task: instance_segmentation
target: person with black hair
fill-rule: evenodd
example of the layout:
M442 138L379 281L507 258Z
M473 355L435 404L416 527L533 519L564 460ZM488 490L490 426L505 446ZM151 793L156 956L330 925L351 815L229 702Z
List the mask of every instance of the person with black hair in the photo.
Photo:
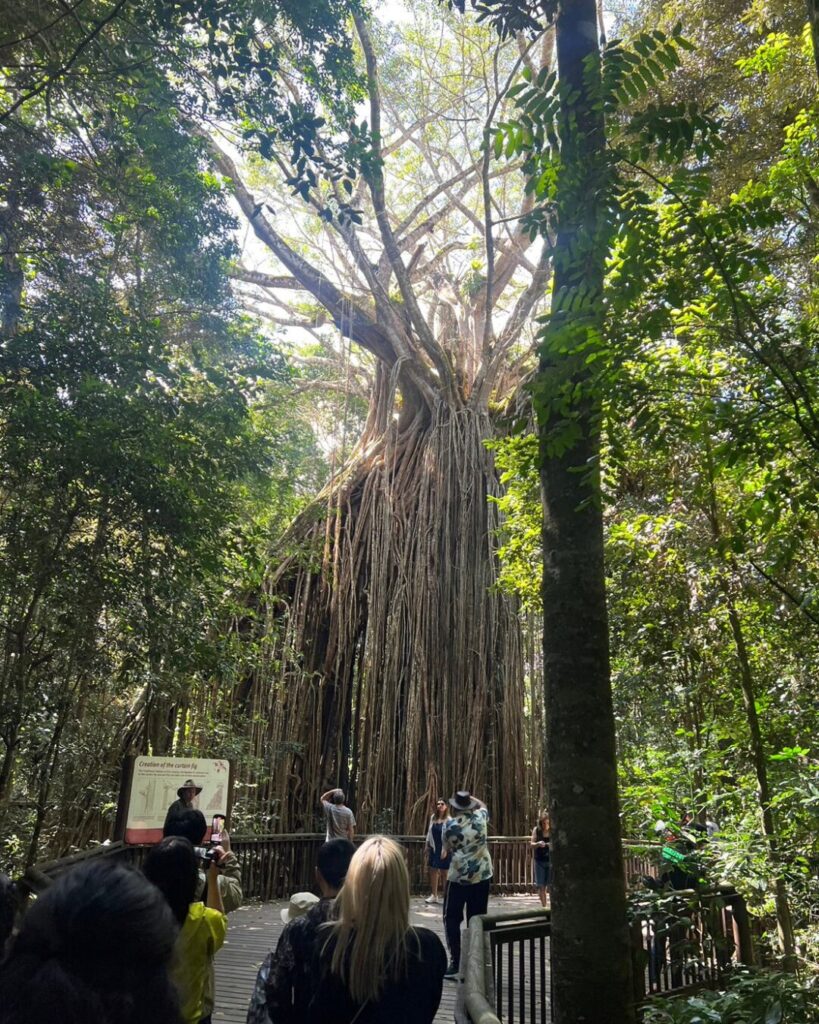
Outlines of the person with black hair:
M169 971L178 931L170 909L160 893L135 869L106 860L79 865L60 877L28 910L0 968L0 1023L5 1024L125 1024L179 1024L179 1002Z
M287 924L279 939L275 952L269 953L259 971L253 996L247 1013L247 1024L289 1024L303 1021L311 998L313 983L311 965L320 927L329 919L335 898L342 887L355 847L347 839L333 839L324 843L319 850L315 870L316 881L322 898L298 917L294 912L301 908L294 896L289 907L281 914Z
M231 851L229 833L223 828L218 849L223 852L219 859L219 869L218 884L225 914L229 914L239 908L243 902L243 895L241 877L241 868L235 854ZM188 839L196 849L203 846L207 828L207 823L204 815L199 809L189 808L181 811L166 822L164 836L180 836ZM215 980L212 960L211 963L203 1002L203 1020L211 1016L215 1001ZM206 889L206 876L200 862L195 900L203 901Z
M18 896L17 889L14 883L7 875L0 873L0 961L2 959L7 943L13 931L18 909Z
M219 886L225 913L230 913L242 906L243 898L241 879L241 868L236 855L231 851L229 833L223 828L221 835L219 846L223 853L219 860ZM181 836L188 839L195 848L203 846L207 829L207 823L204 815L199 809L189 808L172 818L164 828L164 837ZM206 877L200 866L199 878L200 883L197 889L196 899L201 900L205 889Z
M210 862L207 880L207 897L205 905L195 900L199 871L198 858L191 843L185 837L167 837L149 851L145 861L144 874L164 896L180 928L175 951L176 955L172 974L180 993L181 1003L181 1018L184 1024L209 1024L210 1014L205 1012L205 1000L214 955L222 946L226 935L227 923L218 882L218 847L214 848L216 855Z

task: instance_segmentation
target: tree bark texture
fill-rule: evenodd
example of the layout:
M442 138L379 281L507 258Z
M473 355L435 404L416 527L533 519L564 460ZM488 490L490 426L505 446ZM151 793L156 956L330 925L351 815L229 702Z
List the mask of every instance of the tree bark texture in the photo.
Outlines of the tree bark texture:
M611 694L603 547L603 525L599 491L599 401L592 388L583 350L590 331L599 331L605 252L604 211L599 197L605 192L604 123L594 99L599 73L596 0L568 0L557 9L556 44L561 101L561 165L559 171L552 313L544 340L535 400L539 390L572 392L571 436L561 441L566 413L553 403L540 413L541 479L544 510L543 554L544 657L547 773L552 821L552 955L553 1013L557 1024L624 1024L635 1019L618 805L614 719Z
M515 601L497 592L496 509L487 499L499 493L492 457L482 443L492 434L488 416L468 410L453 411L441 406L427 429L405 436L393 429L375 456L363 459L343 489L328 493L327 519L317 519L303 541L323 551L319 565L293 563L270 584L271 665L260 671L253 690L254 718L260 724L254 746L264 758L265 797L277 811L277 826L289 831L309 826L318 794L334 781L347 790L362 829L387 828L416 833L427 821L429 802L462 786L484 794L498 830L518 828L538 796L524 765L522 714L525 700L520 632Z

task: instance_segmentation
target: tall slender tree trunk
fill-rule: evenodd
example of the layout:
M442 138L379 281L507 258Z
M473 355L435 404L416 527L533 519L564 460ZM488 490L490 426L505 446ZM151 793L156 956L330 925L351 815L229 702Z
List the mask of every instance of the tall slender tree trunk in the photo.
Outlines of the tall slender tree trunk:
M634 1014L617 789L615 735L611 692L603 550L603 525L599 491L599 397L594 394L586 361L587 342L601 327L605 242L603 196L605 189L605 129L598 101L600 80L596 0L567 0L559 7L556 24L556 46L561 102L561 164L557 204L558 225L554 263L552 315L543 346L535 402L540 409L541 477L544 510L543 549L544 666L546 701L548 786L553 825L552 944L553 1019L559 1024L629 1024ZM558 397L569 396L570 414Z
M728 572L723 573L721 583L739 669L739 682L748 730L750 756L757 779L757 793L759 798L763 832L773 873L774 901L776 908L776 923L782 954L782 966L787 972L796 970L796 951L792 920L778 852L777 830L771 805L771 787L768 777L768 759L757 707L757 691L741 621L734 597L732 583L739 575L733 558L728 558ZM705 469L707 484L707 516L714 541L719 544L723 535L717 492L712 439L707 428L704 433Z
M819 80L819 0L806 0L807 10L813 47L814 58L817 74Z
M783 955L782 968L792 971L796 969L795 938L786 887L781 872L777 850L777 834L771 806L771 792L767 771L767 758L756 706L756 696L752 670L740 618L731 595L727 591L726 596L728 616L740 671L740 684L749 730L751 755L757 780L757 789L761 812L762 826L774 875L774 895L778 935Z
M739 670L739 682L748 726L750 751L756 777L763 834L765 838L772 871L778 935L783 956L782 965L785 970L796 970L795 936L785 882L782 875L776 825L771 807L772 795L767 772L767 756L756 704L756 686L741 619L734 598L732 580L739 576L733 557L728 559L728 571L722 575L721 583ZM708 491L708 517L714 541L718 543L723 538L717 495L711 437L706 429L704 446Z

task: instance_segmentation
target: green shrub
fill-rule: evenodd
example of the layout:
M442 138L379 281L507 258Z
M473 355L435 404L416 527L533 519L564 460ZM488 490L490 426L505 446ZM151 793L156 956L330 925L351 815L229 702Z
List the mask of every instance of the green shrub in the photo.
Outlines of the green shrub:
M704 991L688 997L653 999L647 1003L642 1012L642 1024L812 1024L819 1021L819 978L807 979L766 971L744 969L735 973L724 991Z

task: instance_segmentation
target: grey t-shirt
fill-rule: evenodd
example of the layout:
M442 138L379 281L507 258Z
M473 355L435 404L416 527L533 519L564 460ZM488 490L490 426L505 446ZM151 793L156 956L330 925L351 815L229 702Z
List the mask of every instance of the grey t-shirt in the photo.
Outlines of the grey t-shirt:
M336 838L349 838L348 827L355 827L356 823L354 816L350 808L345 805L323 801L322 804L327 827L326 836L327 841Z

